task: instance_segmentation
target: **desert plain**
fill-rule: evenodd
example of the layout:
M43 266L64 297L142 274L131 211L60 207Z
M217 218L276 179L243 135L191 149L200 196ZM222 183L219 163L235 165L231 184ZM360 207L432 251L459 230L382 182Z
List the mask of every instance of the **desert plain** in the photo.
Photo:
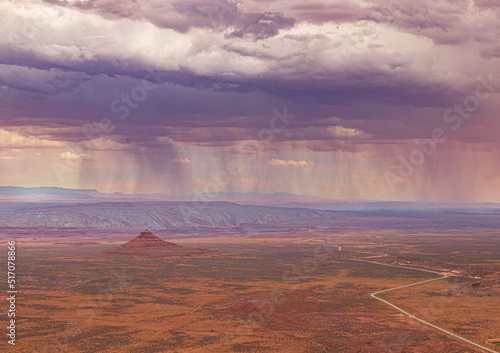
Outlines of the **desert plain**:
M58 230L6 229L2 240L15 238L18 245L17 324L16 350L24 352L128 352L132 353L177 352L478 352L485 351L421 323L370 296L374 292L440 277L423 269L449 274L447 278L380 294L379 296L416 316L494 351L500 348L495 342L500 341L500 232L496 229L431 230L396 229L263 232L232 233L216 232L193 236L162 231L152 232L161 239L176 244L183 249L206 249L202 251L172 253L108 254L110 250L138 236L142 229L114 231L70 229ZM3 352L11 349L4 340L0 343ZM2 303L1 311L8 308Z

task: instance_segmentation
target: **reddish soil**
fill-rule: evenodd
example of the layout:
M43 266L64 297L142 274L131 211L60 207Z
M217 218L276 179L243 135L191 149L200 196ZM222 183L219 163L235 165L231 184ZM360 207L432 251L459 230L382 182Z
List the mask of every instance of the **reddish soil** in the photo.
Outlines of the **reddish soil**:
M96 242L88 241L87 242L83 241L81 242L54 242L53 245L61 245L78 246L93 245L97 245L101 244L100 242Z

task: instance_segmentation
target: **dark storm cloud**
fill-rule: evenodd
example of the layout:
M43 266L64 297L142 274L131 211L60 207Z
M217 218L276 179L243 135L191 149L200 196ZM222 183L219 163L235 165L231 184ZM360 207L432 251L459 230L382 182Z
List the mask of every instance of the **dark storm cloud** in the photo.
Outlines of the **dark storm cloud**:
M280 29L287 28L301 22L321 23L330 22L339 23L361 21L373 21L389 25L419 35L426 36L441 44L457 44L472 40L492 43L498 40L498 17L488 16L488 12L498 11L499 5L495 0L476 0L471 6L468 0L424 0L417 2L410 0L373 0L364 2L327 0L323 1L311 1L306 4L301 1L269 1L260 3L258 9L272 8L280 11L245 12L243 4L255 2L235 2L223 0L197 1L150 1L146 3L126 0L122 1L96 0L71 2L52 0L51 3L78 8L87 11L94 11L104 16L112 15L147 21L164 28L171 28L184 33L193 27L221 29L230 26L237 28L232 32L233 36L249 35L256 39L277 35Z
M125 0L119 1L95 0L84 2L77 2L71 5L66 2L58 2L55 0L51 2L68 6L72 6L87 11L93 11L104 16L113 16L124 17L151 22L158 27L175 29L176 31L185 32L194 27L218 27L235 23L241 17L235 4L229 1L222 0L204 1L155 1L141 2Z
M495 3L479 1L472 7L464 1L368 1L364 3L349 1L328 1L304 3L300 1L166 1L141 2L92 0L84 2L49 2L43 11L35 1L25 11L9 4L2 5L7 16L2 28L6 35L0 45L0 78L3 126L21 126L31 117L30 124L54 139L72 141L79 137L73 128L106 119L112 120L116 128L106 136L125 149L135 146L156 147L157 138L168 135L177 141L226 147L236 141L253 138L259 130L268 125L272 109L286 105L298 115L293 126L275 139L280 142L304 140L313 149L323 150L332 144L360 142L373 143L424 136L435 119L441 119L442 110L459 101L475 87L477 75L494 71L498 48L498 24ZM127 107L123 97L144 86L145 82L159 85L134 107ZM325 131L314 131L323 125L363 131L365 136L328 135ZM130 114L123 121L110 107L117 100L114 108ZM46 20L32 23L37 11L45 12ZM323 124L328 117L341 117L341 121ZM221 135L219 128L231 129Z
M82 83L91 79L89 75L84 74L80 72L58 70L53 68L47 69L40 69L32 67L0 64L0 86L7 87L12 90L20 91L28 95L32 94L33 97L39 97L55 95L63 93L70 93L74 92L80 87Z
M241 38L246 37L250 37L258 40L272 37L278 34L280 29L289 28L295 24L295 20L291 18L286 18L277 13L265 13L261 14L253 14L247 17L244 22L242 28L235 31L230 34L229 37L237 37Z
M258 40L277 35L280 29L292 27L295 23L294 19L285 17L278 13L267 12L257 13L244 13L239 10L236 2L221 0L197 1L150 1L146 2L128 1L93 0L82 2L74 2L51 0L47 2L64 6L71 6L86 11L93 11L104 16L115 16L147 21L159 27L173 29L180 32L186 32L193 27L210 28L224 28L230 26L236 28L231 35L237 37L248 36Z
M301 21L309 21L314 23L331 22L347 22L362 19L364 11L360 6L352 2L346 1L330 3L313 1L305 3L293 2L290 6L290 11L294 13Z

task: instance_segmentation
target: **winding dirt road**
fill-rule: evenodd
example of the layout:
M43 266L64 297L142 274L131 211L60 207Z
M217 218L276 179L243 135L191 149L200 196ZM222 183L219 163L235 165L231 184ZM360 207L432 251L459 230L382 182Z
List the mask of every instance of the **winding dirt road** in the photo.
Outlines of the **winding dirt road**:
M374 292L370 294L371 297L384 303L401 312L409 317L435 329L448 335L488 352L495 353L500 353L500 352L481 345L456 334L443 328L421 319L384 299L377 296L379 294L400 289L418 285L447 278L449 275L438 272L408 266L387 264L369 260L357 259L350 259L354 261L373 263L378 265L402 268L431 273L439 275L439 277L431 279L397 287ZM339 251L342 251L342 246L325 243L322 245L337 247ZM374 258L388 256L388 254L383 254L381 255L368 256L367 258Z
M488 352L497 353L499 352L489 348L476 343L456 334L438 326L428 322L413 315L384 299L377 297L377 295L383 293L400 289L418 285L426 283L443 279L448 277L448 275L433 271L427 270L406 266L387 264L367 260L355 259L351 259L355 261L374 263L375 264L400 268L404 268L436 274L440 276L436 278L428 280L418 282L393 288L383 290L375 292L370 294L371 297L380 301L403 313L411 318L440 331L462 341L484 350Z

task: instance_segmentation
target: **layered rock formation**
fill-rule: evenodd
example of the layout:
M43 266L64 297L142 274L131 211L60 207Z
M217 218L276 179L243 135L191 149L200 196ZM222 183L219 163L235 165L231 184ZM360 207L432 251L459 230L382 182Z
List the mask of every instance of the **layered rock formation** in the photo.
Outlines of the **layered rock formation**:
M142 232L136 237L130 241L119 246L104 251L105 254L116 255L135 255L168 256L188 256L208 253L211 251L204 249L184 247L170 242L165 241L159 238L147 229Z
M148 228L176 231L180 229L191 229L225 227L239 227L246 224L259 225L279 224L283 223L287 225L291 222L304 221L314 221L321 219L335 218L335 213L328 211L243 205L225 202L196 203L190 202L110 202L106 203L65 205L46 207L32 207L7 213L0 214L0 227L43 227L101 229L141 229Z

